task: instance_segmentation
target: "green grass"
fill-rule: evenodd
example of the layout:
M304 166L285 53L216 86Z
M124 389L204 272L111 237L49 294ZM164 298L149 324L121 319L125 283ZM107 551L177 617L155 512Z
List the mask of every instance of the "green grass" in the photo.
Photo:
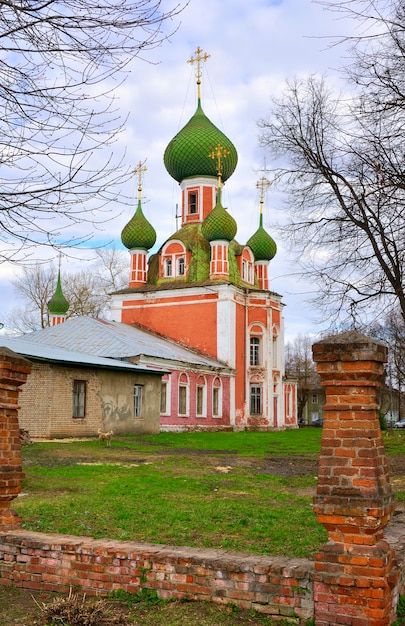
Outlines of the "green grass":
M124 436L114 439L111 447L100 446L97 441L36 443L23 448L25 479L23 485L24 496L13 502L13 507L22 516L24 528L32 530L176 545L218 548L262 554L296 557L311 556L326 540L326 533L312 511L312 499L316 483L316 463L320 448L321 428L272 433L164 433L154 436ZM394 433L384 438L389 455L405 453L405 435Z

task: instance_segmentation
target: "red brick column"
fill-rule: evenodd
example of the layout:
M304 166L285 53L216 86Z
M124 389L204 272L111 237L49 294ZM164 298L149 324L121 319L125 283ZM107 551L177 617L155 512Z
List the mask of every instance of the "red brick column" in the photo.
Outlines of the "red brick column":
M22 468L21 446L18 419L18 403L19 387L24 384L31 369L31 363L5 347L0 347L0 354L0 531L13 530L20 527L22 521L10 507L10 503L21 491L21 481L23 477Z
M318 626L341 624L352 626L385 626L394 622L397 597L398 570L393 552L382 536L394 507L393 496L389 480L385 451L379 423L376 393L380 386L388 350L381 344L352 331L323 340L313 345L313 354L326 396L317 490L314 500L314 508L319 520L328 531L329 540L315 556L315 580L314 584L315 622Z

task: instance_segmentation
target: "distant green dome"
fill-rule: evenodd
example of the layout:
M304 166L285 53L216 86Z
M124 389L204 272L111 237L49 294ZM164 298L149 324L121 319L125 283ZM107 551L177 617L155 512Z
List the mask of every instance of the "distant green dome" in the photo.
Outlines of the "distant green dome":
M220 187L218 190L216 205L208 215L202 224L201 231L207 241L223 240L232 241L236 235L237 229L237 225L235 220L221 204L221 198Z
M236 148L228 138L209 120L203 111L199 99L197 110L188 122L169 143L164 154L164 164L169 174L179 182L189 177L201 176L217 177L217 161L209 156L218 144L230 152L222 161L222 180L226 181L232 174L236 167L238 158Z
M128 249L141 249L148 250L153 247L156 241L156 231L150 223L144 216L141 205L141 200L138 200L138 205L135 214L123 229L121 235L121 240L124 246Z
M277 245L270 235L267 233L263 227L263 217L261 213L260 216L259 228L250 238L247 243L247 244L251 249L254 255L256 261L270 261L275 255L277 251Z
M58 276L56 289L54 294L47 304L49 312L56 315L65 315L67 312L69 307L69 303L63 294L61 285L60 272L58 272Z

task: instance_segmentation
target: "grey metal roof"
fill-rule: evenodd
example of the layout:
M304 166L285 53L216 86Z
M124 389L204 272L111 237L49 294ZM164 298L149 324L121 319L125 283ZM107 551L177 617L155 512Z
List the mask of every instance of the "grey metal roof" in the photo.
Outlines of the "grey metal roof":
M178 361L197 366L205 366L219 368L228 368L225 364L213 358L207 357L183 346L135 326L118 322L108 321L82 316L76 316L68 319L63 323L25 335L24 339L33 343L54 348L69 349L73 346L85 354L120 359L144 355L148 357Z
M90 366L105 369L125 371L131 371L135 373L146 373L163 375L164 371L152 368L147 368L124 361L111 358L106 358L73 350L68 350L39 343L30 341L26 336L18 337L10 337L4 336L0 338L0 347L6 347L24 357L70 365Z

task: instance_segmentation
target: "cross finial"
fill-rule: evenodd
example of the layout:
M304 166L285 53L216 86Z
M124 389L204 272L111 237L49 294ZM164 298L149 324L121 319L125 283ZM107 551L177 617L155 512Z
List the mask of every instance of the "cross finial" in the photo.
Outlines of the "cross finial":
M265 191L270 187L272 183L266 178L263 175L256 184L256 188L260 189L260 213L262 214L263 210L263 206L264 200Z
M134 168L133 173L138 176L138 200L142 199L141 198L142 186L143 174L147 171L147 167L145 166L146 160L146 158L143 162L139 161L138 165Z
M217 173L218 177L218 187L221 188L222 170L222 163L223 159L229 156L230 150L224 147L219 143L214 149L208 156L216 160Z
M206 61L211 55L205 53L199 46L194 54L188 61L192 66L195 62L197 66L196 69L196 74L198 90L198 99L200 99L200 88L202 71L201 68L201 63Z

